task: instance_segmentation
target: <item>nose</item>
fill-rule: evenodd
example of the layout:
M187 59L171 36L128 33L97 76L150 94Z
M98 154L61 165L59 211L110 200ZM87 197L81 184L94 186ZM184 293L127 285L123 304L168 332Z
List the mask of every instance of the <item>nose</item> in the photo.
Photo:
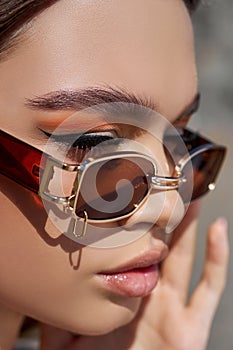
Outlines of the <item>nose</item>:
M135 225L139 225L138 224L147 226L147 231L151 228L156 225L161 231L168 233L172 232L175 228L181 221L184 216L185 212L185 207L181 198L176 190L161 191L157 191L153 190L150 194L147 200L128 218L121 222L121 225L124 225L126 230L134 230Z
M144 224L145 225L151 227L155 226L161 230L169 233L174 230L176 226L180 223L185 213L185 207L182 199L176 189L152 189L148 197L131 216L124 220L123 224L127 230L134 230L136 225L140 224L140 226ZM164 149L162 145L156 143L152 145L154 146L152 149L156 150L156 154L154 154L158 167L158 175L165 176L171 176L171 169L166 155ZM150 141L150 147L151 145L151 139Z

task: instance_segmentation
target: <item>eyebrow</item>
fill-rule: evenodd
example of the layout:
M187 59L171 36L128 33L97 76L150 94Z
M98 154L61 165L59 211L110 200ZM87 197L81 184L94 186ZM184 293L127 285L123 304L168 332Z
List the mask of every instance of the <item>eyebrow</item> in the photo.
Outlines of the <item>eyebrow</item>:
M159 112L159 105L154 102L151 98L137 95L124 89L111 87L107 86L108 87L92 87L74 90L62 90L51 92L41 96L37 96L32 99L26 99L25 106L33 110L48 111L63 111L72 110L79 111L88 108L96 110L102 110L106 108L106 104L110 104L111 111L110 112L125 113L135 113L135 105L140 108L142 106L143 113L147 109ZM177 122L188 117L198 110L200 101L200 93L197 93L191 102L186 106L182 112L176 119ZM119 104L116 111L115 105L110 103L114 103L116 102ZM106 110L109 112L109 106ZM139 111L137 108L137 114Z

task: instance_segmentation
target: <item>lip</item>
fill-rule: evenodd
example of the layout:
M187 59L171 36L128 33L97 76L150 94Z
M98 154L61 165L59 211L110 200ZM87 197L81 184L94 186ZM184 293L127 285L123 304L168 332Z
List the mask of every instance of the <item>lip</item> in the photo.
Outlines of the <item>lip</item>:
M112 269L106 270L97 274L105 288L115 294L126 297L143 297L149 294L156 286L158 282L159 278L159 264L167 255L168 249L164 249L160 250L156 249L148 251L139 256L133 258L126 263Z
M114 268L110 268L99 273L101 274L107 274L118 273L128 271L134 269L144 268L148 267L152 265L158 264L167 257L168 253L168 248L164 244L164 247L159 249L160 248L154 248L147 251L138 256L136 256L132 258L126 262Z

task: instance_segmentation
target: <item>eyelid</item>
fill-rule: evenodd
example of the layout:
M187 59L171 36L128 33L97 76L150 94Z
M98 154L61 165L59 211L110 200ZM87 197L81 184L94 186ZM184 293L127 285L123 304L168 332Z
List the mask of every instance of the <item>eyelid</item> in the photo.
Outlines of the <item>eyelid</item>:
M100 131L84 133L64 133L60 134L50 133L40 128L38 129L47 137L55 140L58 142L63 142L69 140L76 140L82 137L89 137L102 136L106 136L114 138L116 138L118 137L117 133L113 130L109 131Z

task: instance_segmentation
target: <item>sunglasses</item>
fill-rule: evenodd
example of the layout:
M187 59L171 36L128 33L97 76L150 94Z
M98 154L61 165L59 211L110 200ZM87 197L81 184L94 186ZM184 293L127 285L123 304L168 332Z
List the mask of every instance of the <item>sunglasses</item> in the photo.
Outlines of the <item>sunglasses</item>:
M217 177L226 153L226 147L214 143L189 129L184 129L182 136L183 141L189 152L174 165L174 170L171 177L162 176L158 175L158 166L155 160L146 154L132 151L123 151L95 157L89 157L78 164L67 164L55 159L30 145L2 131L0 135L0 173L33 192L37 194L43 199L50 202L61 204L66 212L70 212L75 219L87 222L98 223L111 222L126 218L133 214L145 201L152 190L163 191L177 189L185 204L198 199L214 188ZM51 183L57 183L55 174L58 170L65 174L73 174L72 188L69 194L65 196L54 192L59 188L58 183L51 187ZM173 143L175 147L174 137L167 141Z

